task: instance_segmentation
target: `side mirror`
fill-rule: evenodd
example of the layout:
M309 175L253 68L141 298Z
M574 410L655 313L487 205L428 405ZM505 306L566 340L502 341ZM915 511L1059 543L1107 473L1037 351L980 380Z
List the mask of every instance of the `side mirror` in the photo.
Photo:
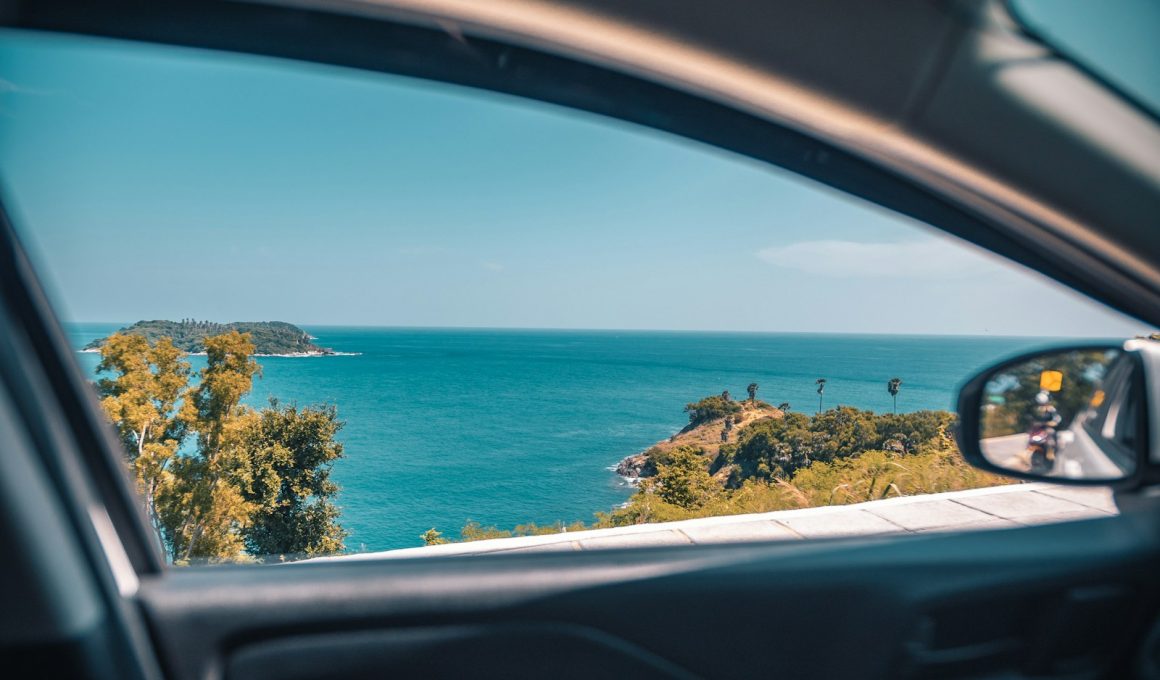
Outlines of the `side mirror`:
M1011 359L986 370L967 382L959 394L959 447L966 460L976 467L1014 477L1066 484L1123 484L1138 477L1148 465L1149 443L1149 409L1142 343L1150 341L1130 341L1122 346L1091 346L1045 350Z

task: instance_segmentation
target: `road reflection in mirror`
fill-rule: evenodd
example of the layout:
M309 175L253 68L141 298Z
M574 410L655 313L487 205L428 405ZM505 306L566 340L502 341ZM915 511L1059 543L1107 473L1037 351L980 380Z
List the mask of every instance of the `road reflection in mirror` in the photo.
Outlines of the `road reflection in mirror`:
M1134 379L1135 364L1120 350L1071 350L1048 352L1003 368L988 379L983 392L980 417L981 450L988 461L1003 469L1046 477L1112 481L1130 476L1135 471L1138 403Z

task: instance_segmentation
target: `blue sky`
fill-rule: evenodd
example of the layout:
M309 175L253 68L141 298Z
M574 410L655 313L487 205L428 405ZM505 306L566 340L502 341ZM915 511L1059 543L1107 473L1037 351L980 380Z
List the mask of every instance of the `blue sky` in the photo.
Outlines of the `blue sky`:
M1029 273L899 216L779 170L667 135L555 107L438 84L250 57L8 32L0 35L0 176L6 201L66 320L101 321L196 317L221 321L276 319L307 325L457 326L1114 336L1138 332L1145 328Z

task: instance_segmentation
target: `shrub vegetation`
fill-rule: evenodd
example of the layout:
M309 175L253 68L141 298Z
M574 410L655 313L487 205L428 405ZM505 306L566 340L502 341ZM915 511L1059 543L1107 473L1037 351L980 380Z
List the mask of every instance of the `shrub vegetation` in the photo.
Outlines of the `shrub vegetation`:
M742 406L736 402L726 399L722 396L711 396L686 405L685 410L689 418L689 428L695 427L702 424L742 412Z
M974 469L963 460L951 436L956 416L944 411L922 411L905 414L881 414L840 406L813 416L794 413L757 420L742 429L736 442L723 445L714 460L701 448L690 446L671 447L653 461L657 473L641 480L638 489L623 506L597 515L591 524L573 523L566 530L604 528L696 518L855 503L892 497L934 493L1006 484L1013 480ZM463 540L532 534L518 527L514 533L469 522L461 534ZM685 409L691 413L711 412L725 402L719 397L710 397ZM549 527L538 527L536 533L552 533L563 528L559 523Z

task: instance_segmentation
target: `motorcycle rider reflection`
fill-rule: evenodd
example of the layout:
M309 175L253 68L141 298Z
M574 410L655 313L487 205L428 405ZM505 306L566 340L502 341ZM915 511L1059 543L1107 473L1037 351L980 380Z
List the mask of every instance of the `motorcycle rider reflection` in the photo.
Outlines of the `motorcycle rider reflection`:
M1036 393L1030 426L1027 433L1028 437L1027 453L1029 457L1030 472L1042 474L1050 472L1054 466L1057 449L1057 428L1062 419L1058 411L1051 402L1051 394L1046 389Z

